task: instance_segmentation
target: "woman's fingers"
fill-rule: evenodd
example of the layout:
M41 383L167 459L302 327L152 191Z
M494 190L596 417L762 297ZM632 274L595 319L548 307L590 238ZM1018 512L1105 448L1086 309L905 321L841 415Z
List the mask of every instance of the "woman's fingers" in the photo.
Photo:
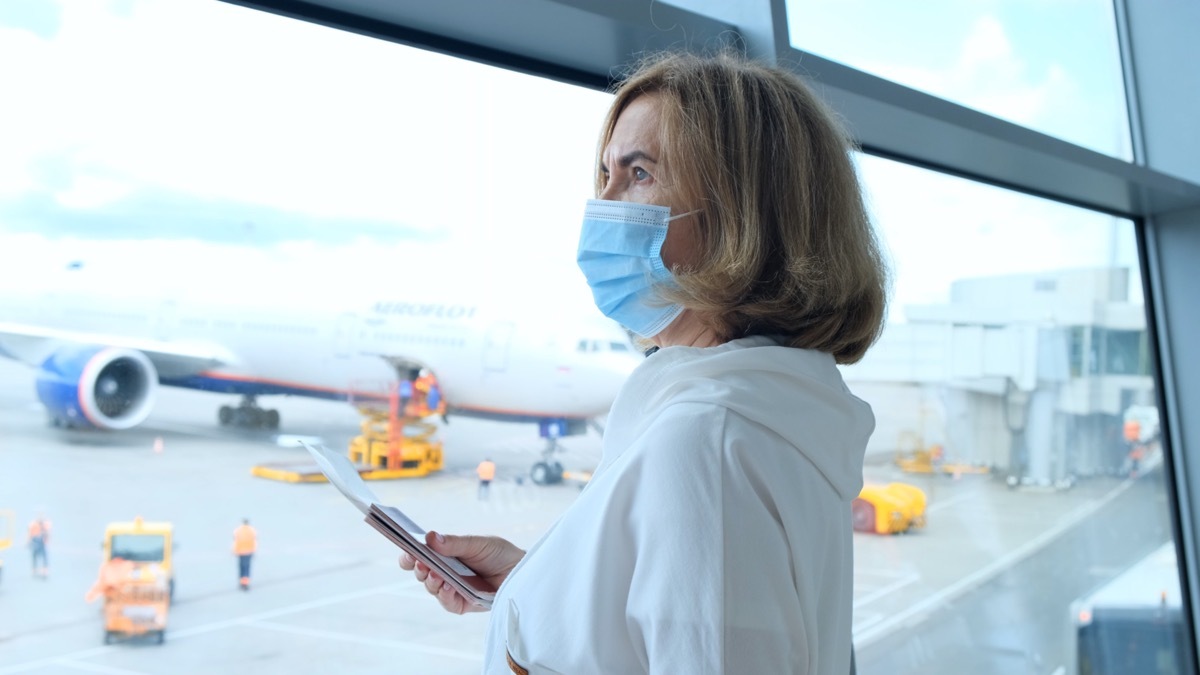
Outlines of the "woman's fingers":
M416 561L411 555L406 552L402 552L399 558L399 564L401 568L407 571L411 571L414 569Z
M466 601L462 596L447 583L438 591L437 596L440 604L448 611L457 614L461 614L465 612Z
M436 597L444 609L455 614L464 614L468 608L468 603L452 586L435 573L431 572L425 582L425 586L428 592Z
M441 577L435 573L429 573L424 582L425 587L430 594L437 595L445 584L445 583Z

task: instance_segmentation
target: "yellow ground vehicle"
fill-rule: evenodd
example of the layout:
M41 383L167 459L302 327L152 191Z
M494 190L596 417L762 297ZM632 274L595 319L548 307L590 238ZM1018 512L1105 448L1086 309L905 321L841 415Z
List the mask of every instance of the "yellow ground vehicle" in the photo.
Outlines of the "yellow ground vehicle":
M10 548L13 543L15 535L15 515L12 511L4 510L0 510L0 551ZM0 557L0 575L2 575L3 569L3 559Z
M348 455L364 480L379 480L420 477L442 470L444 464L443 443L435 437L438 427L424 420L429 416L426 411L413 410L413 415L404 416L374 407L363 406L359 408L363 418L360 435L353 438L349 445ZM293 483L326 482L326 478L314 461L261 463L250 470L252 474L259 477Z
M909 473L931 474L937 473L955 476L966 474L985 474L990 472L990 467L959 462L947 461L943 447L935 444L928 449L906 452L898 451L894 463L902 470Z
M925 521L926 497L923 491L914 486L902 483L891 483L886 485L866 485L852 504L852 518L855 531L883 534L895 534L907 532L914 528L924 527Z
M368 468L364 473L364 478L397 478L420 477L442 469L444 464L442 442L433 438L437 431L437 425L423 421L422 417L410 416L398 417L386 411L359 408L364 418L361 427L362 434L352 439L349 449L349 456L352 462Z
M149 635L161 644L164 640L169 608L174 592L174 581L172 561L173 539L173 525L165 522L146 522L139 516L131 522L115 522L108 525L105 532L103 561L96 585L89 594L89 599L102 595L104 599L105 643L109 643L119 636Z

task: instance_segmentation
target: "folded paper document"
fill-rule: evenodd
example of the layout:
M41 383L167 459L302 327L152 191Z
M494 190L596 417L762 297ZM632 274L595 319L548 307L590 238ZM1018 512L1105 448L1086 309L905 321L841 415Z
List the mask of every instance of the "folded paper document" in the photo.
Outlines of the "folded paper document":
M325 447L299 441L310 453L324 474L364 515L367 522L399 547L436 572L466 598L481 607L490 608L495 594L494 588L458 559L440 555L425 544L425 531L397 508L380 504L348 458Z

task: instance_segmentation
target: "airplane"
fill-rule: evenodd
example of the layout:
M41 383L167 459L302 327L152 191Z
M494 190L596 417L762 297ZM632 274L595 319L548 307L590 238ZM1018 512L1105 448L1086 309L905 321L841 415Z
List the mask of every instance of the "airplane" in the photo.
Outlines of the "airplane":
M624 329L597 314L577 321L548 316L543 308L490 300L486 292L469 299L434 293L350 290L328 302L295 286L238 297L168 290L169 284L116 285L110 277L90 275L88 264L74 260L59 270L55 281L35 288L27 277L19 289L0 289L0 355L37 367L36 390L53 426L117 431L138 426L151 414L160 385L242 396L239 406L220 406L217 421L224 426L277 429L281 423L278 411L259 407L258 396L288 395L357 402L386 400L402 378L414 379L423 368L435 377L450 415L539 424L539 433L547 442L543 460L552 468L547 483L562 475L561 465L549 459L557 448L557 437L586 433L596 416L606 414L623 382L641 360Z

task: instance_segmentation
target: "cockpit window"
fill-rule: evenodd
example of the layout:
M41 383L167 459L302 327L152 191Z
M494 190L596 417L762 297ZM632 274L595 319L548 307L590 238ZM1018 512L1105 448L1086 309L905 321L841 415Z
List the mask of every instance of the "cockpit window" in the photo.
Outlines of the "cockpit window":
M611 352L628 352L632 351L631 347L625 343L615 341L599 340L580 340L577 345L577 351L582 353Z

